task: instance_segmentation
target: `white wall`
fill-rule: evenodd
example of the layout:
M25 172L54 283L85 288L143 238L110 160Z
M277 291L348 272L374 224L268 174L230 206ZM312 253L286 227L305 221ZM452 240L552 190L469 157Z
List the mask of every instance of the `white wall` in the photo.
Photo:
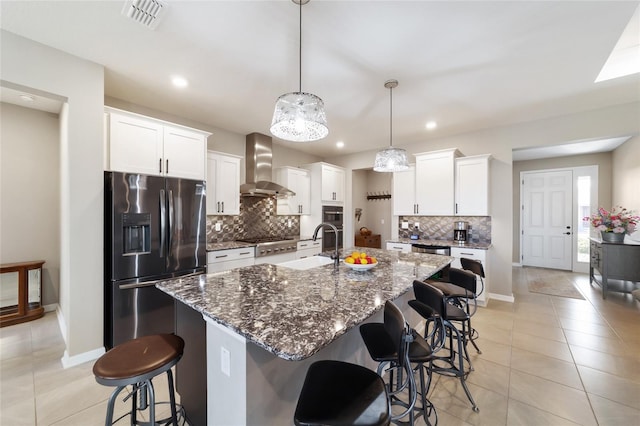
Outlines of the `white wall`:
M61 210L60 227L60 305L65 325L63 332L67 346L62 364L69 365L85 359L103 351L103 142L104 70L102 66L67 54L2 30L0 37L0 56L1 61L0 78L4 81L67 98L68 102L60 115L61 126L60 131Z
M629 209L634 210L637 215L640 215L640 136L635 136L613 151L612 156L612 206L620 205ZM640 117L636 118L640 121Z
M59 183L60 179L59 160L59 115L10 104L1 103L0 111L0 263L9 263L36 260L44 260L42 279L42 290L41 301L44 306L58 303L60 268L60 196Z
M506 296L512 296L513 215L512 210L513 191L512 172L512 149L535 146L560 144L574 141L634 134L640 133L640 103L634 102L571 115L489 129L443 138L437 138L437 133L425 133L425 141L406 145L399 139L394 140L394 144L407 149L409 155L417 153L449 148L457 148L465 155L492 154L490 188L491 193L492 239L493 246L490 252L491 292ZM351 170L372 167L375 157L375 150L366 152L326 159L325 161L345 167L347 171L347 200L344 210L351 211ZM346 215L345 233L353 232L353 219Z

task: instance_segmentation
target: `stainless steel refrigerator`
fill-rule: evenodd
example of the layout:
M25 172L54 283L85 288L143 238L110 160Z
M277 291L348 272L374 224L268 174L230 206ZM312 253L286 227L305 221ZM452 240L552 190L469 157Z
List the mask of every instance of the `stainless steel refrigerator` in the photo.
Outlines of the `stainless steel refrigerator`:
M104 345L109 349L127 340L150 334L163 333L173 333L175 329L175 311L173 298L155 288L154 283L158 280L182 275L204 273L206 269L206 182L200 181L114 172L105 172L105 298Z

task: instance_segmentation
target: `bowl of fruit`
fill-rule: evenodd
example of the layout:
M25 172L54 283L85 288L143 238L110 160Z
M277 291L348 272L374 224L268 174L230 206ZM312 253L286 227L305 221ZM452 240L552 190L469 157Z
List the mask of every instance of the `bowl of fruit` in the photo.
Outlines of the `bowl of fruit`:
M350 268L357 271L366 271L371 269L377 266L378 262L376 258L368 255L367 253L363 252L354 251L348 256L344 260L345 265Z

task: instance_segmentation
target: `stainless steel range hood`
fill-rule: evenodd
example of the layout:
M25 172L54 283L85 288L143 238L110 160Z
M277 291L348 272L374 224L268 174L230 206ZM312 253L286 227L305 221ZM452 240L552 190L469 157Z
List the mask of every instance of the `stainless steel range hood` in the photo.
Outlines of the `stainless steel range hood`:
M246 136L246 152L245 156L246 166L246 183L240 186L240 192L241 196L257 196L265 197L269 196L284 197L295 195L294 192L272 181L272 137L258 133L253 133Z

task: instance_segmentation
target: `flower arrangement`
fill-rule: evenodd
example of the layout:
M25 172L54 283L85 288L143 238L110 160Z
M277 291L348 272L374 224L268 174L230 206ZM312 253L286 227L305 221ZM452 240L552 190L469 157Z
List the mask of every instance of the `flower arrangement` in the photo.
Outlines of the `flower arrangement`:
M633 215L633 211L628 210L620 206L615 206L610 212L601 207L598 210L598 212L593 214L589 217L585 217L584 220L590 220L592 226L596 229L602 232L611 232L621 234L625 233L630 234L634 232L636 226L640 221L640 216Z

